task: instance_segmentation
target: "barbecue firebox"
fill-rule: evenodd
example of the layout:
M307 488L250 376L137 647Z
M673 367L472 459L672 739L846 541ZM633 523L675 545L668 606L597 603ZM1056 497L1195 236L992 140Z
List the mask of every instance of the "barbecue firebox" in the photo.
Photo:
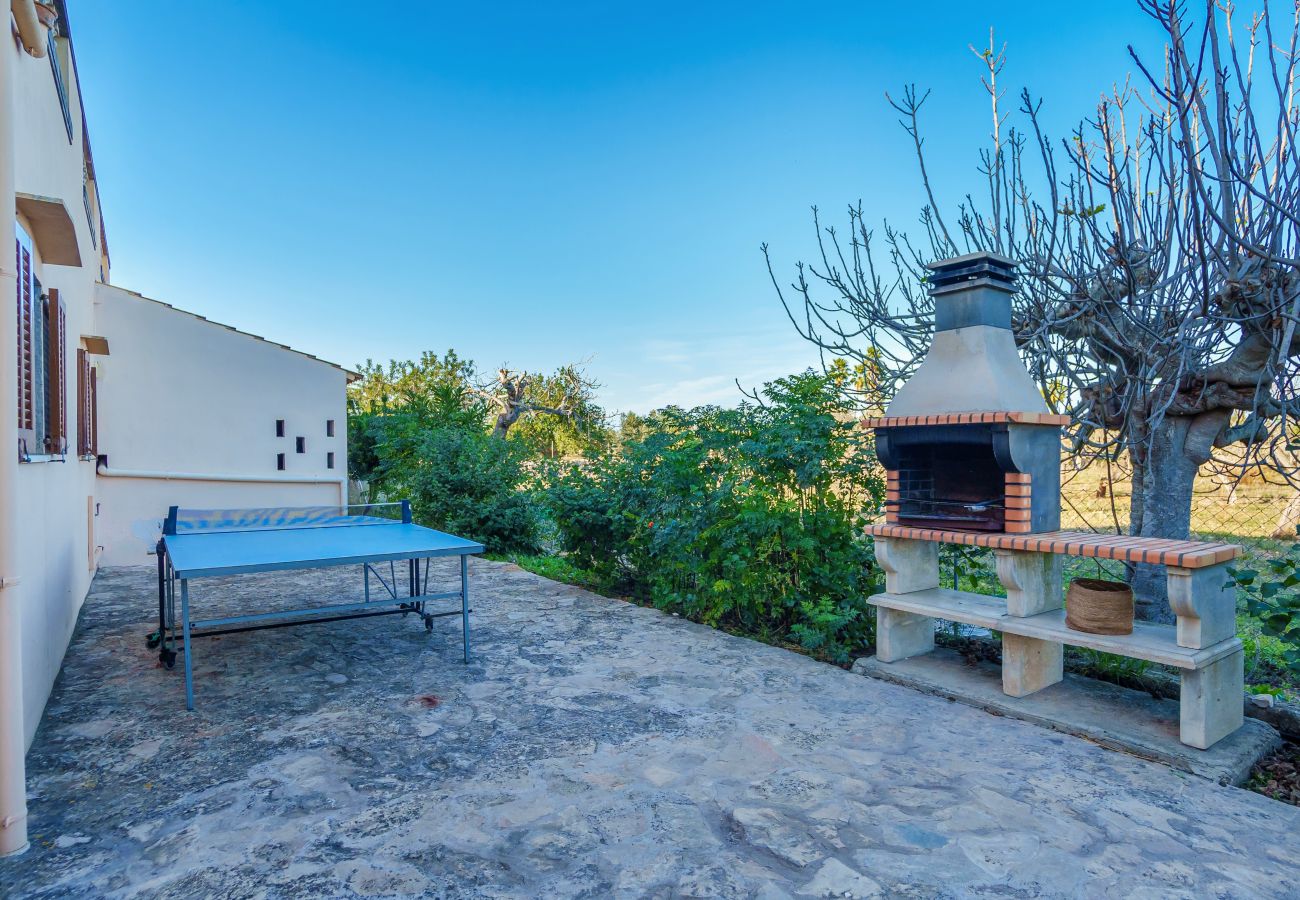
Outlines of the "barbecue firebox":
M1011 327L1011 298L1015 291L1014 262L994 254L978 253L931 264L936 334L929 353L911 380L901 388L884 416L864 423L876 430L877 452L888 473L887 523L937 529L1023 533L1054 530L1059 527L1059 468L1060 428L1068 418L1051 414L1017 354Z
M883 447L889 469L897 472L898 497L890 502L899 524L927 527L960 527L971 530L1004 531L1006 520L1006 471L994 450L995 438L1005 445L1005 428L997 435L989 425L940 425L896 430L880 439L878 450Z

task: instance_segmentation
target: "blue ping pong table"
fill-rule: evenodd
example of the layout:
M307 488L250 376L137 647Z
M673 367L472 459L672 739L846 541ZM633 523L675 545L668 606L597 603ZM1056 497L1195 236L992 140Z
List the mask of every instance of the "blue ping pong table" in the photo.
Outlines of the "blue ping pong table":
M483 544L413 524L409 501L351 506L218 510L169 509L158 548L159 630L149 637L150 646L159 648L162 664L169 669L176 663L178 627L183 657L187 709L194 709L192 648L196 638L295 625L397 614L418 616L430 632L437 617L461 615L464 661L470 658L468 556L484 552ZM361 564L364 601L195 620L191 614L190 581L197 579L263 572L340 566ZM459 556L460 590L430 593L425 590L431 557ZM460 599L460 608L433 612L432 601ZM406 567L407 584L404 594L398 587L398 562ZM176 606L178 593L180 604L178 621Z

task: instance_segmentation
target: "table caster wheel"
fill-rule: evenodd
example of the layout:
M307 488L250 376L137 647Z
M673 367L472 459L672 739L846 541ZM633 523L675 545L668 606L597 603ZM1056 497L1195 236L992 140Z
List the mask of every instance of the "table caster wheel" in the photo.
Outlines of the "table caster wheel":
M433 628L433 617L428 615L423 616L426 632L432 632Z
M148 649L157 649L160 645L162 641L162 637L160 631L155 631L146 636L146 644Z
M177 655L175 651L165 651L161 654L160 658L165 668L170 670L174 668Z

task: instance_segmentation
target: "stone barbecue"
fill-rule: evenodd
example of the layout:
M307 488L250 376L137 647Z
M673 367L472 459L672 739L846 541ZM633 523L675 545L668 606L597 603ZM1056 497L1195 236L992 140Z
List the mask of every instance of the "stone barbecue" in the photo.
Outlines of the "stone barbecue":
M1016 351L1012 329L1011 299L1015 292L1015 262L995 254L979 253L942 261L930 266L936 330L932 348L914 375L899 391L883 416L864 423L876 430L877 455L888 472L887 523L920 527L1015 533L1052 531L1059 527L1060 428L1069 418L1051 414Z
M1012 697L1025 697L1058 684L1063 678L1063 645L1078 646L1176 667L1182 672L1179 740L1201 750L1231 736L1242 724L1243 649L1235 631L1235 594L1225 567L1238 551L1235 545L1123 535L1060 531L1060 431L1070 418L1051 413L1018 354L1012 329L1012 298L1016 291L1015 261L992 253L975 253L930 264L935 334L929 353L883 414L863 423L875 431L878 457L888 472L884 523L870 526L886 589L869 600L877 609L876 661L893 665L933 650L936 619L959 622L1001 633L1002 691ZM1166 566L1169 601L1178 625L1136 622L1131 634L1101 635L1071 629L1065 622L1062 555ZM991 548L1006 598L940 587L938 547L942 542Z

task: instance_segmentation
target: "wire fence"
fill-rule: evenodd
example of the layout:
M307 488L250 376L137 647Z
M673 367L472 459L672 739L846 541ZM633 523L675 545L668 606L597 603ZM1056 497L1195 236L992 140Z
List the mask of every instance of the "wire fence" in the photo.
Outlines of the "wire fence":
M1229 483L1208 474L1198 478L1194 491L1191 530L1193 539L1235 543L1243 547L1242 564L1252 566L1258 561L1285 554L1297 540L1297 529L1300 525L1300 494L1293 488L1256 479ZM1125 474L1097 465L1077 470L1066 460L1061 473L1061 529L1109 534L1128 534L1131 485ZM945 545L941 551L941 572L945 585L1001 594L991 552L976 548ZM1065 577L1089 576L1120 579L1125 575L1124 563L1068 557L1065 561Z
M1259 478L1230 481L1205 474L1197 479L1193 494L1191 529L1193 539L1225 541L1241 545L1247 555L1268 556L1283 552L1297 539L1297 528L1300 524L1300 493L1288 485L1271 483ZM1131 484L1121 477L1110 477L1104 467L1096 465L1076 471L1067 463L1062 470L1062 498L1061 525L1063 529L1093 531L1103 533L1128 533Z

